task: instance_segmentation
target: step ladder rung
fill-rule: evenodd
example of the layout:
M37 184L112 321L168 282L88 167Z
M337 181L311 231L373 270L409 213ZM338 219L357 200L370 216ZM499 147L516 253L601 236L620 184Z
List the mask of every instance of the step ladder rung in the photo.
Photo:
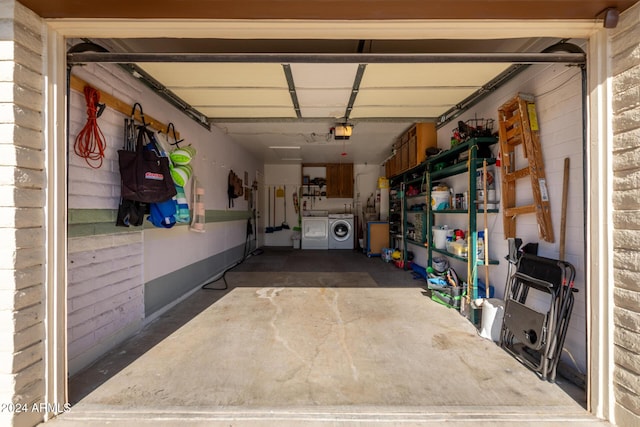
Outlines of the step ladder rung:
M503 179L507 182L512 182L519 179L526 177L530 175L530 170L527 168L523 168L514 172L506 174Z
M519 128L513 128L507 130L506 138L509 143L512 143L513 140L517 140L518 142L522 142L521 131Z
M516 146L522 144L522 139L519 135L515 135L510 138L508 138L506 143L511 146Z
M518 105L519 97L517 96L515 97L509 101L508 101L500 107L499 111L513 111L513 110L518 108Z
M534 213L536 212L536 206L534 203L533 205L529 205L519 206L507 208L504 209L504 213L505 217L513 217L519 215Z
M515 127L517 123L518 125L520 122L520 118L518 114L514 114L516 115L511 116L504 119L505 126L509 129Z

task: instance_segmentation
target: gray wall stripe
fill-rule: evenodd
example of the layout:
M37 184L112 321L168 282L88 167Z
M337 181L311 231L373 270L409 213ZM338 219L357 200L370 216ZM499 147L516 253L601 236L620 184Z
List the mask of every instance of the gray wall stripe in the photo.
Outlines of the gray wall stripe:
M150 229L155 228L151 223L145 220L143 227L116 227L115 225L117 214L117 210L113 209L68 209L68 238L89 236L94 235L127 233L143 231L145 229ZM235 221L248 219L251 215L251 211L241 211L207 210L205 214L205 219L206 223ZM188 224L178 224L175 226L185 226Z
M220 273L236 262L242 259L245 247L244 243L228 250L192 264L148 282L144 286L145 318L147 318L159 310L175 301L183 295ZM254 242L250 240L247 244L247 251L251 250ZM224 282L220 281L219 286L224 288ZM218 288L218 284L212 286Z

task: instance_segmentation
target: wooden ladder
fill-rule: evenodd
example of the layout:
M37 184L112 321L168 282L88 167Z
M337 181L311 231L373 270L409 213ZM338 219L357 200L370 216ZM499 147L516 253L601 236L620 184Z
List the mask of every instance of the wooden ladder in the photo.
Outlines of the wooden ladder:
M501 187L503 206L503 221L505 238L516 238L516 219L518 215L536 213L539 237L547 242L554 243L554 237L551 218L550 206L539 135L539 129L533 95L519 94L507 102L498 109L499 121L499 140L501 152ZM533 198L533 204L516 206L516 180L530 176ZM524 164L516 158L516 148L522 144L522 156L529 165L516 170L516 163Z

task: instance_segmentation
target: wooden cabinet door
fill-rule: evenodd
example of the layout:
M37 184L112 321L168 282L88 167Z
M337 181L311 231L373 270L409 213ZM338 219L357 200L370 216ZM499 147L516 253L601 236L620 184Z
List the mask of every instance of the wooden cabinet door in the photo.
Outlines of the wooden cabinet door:
M353 164L349 163L349 164L326 164L327 178L327 198L353 198Z
M415 136L411 137L407 143L408 147L408 167L411 168L418 165L419 163L417 159L417 140Z
M408 141L404 143L403 143L401 147L401 171L405 171L405 170L409 169L410 165L409 164L409 145Z
M326 186L326 194L327 198L333 198L340 197L340 187L341 183L340 176L340 164L326 164L326 174L327 179Z
M354 180L353 168L353 164L349 163L350 164L341 164L340 167L341 192L340 193L342 198L353 198Z
M402 159L400 146L398 148L393 158L394 164L395 164L394 171L396 175L400 173L402 171L402 167L401 160Z
M416 141L417 160L418 164L426 160L426 149L432 147L437 149L437 133L436 124L427 122L428 123L417 123L415 127L416 131Z

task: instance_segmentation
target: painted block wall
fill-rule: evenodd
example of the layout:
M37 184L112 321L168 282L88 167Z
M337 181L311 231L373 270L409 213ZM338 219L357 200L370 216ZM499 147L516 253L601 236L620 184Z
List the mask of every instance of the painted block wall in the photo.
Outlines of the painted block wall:
M565 259L573 264L577 270L576 283L578 292L565 344L565 348L575 360L579 371L586 372L586 308L585 295L583 163L581 79L580 68L559 65L536 65L530 67L459 118L439 129L438 142L440 148L450 148L450 139L458 120L465 121L476 118L498 119L497 109L520 92L534 94L540 129L540 136L551 207L552 222L556 243L549 243L539 240L535 215L524 215L517 218L517 235L524 243L533 242L539 243L538 255L558 259L564 157L570 157L570 179L569 184ZM499 214L488 215L489 247L489 256L500 261L499 265L490 267L489 281L496 289L496 296L502 298L509 273L508 264L504 258L508 252L507 242L504 237L502 214L502 205ZM517 184L517 205L529 203L533 200L529 180L523 180ZM467 220L454 215L443 215L441 221L448 221L450 226L462 227ZM467 187L466 178L446 180L458 192L466 191ZM497 195L500 199L500 170L495 166ZM452 266L461 270L466 277L466 265L454 260ZM562 357L570 366L575 366L566 351ZM478 270L480 280L485 280L485 272L483 267ZM478 228L483 227L483 214L478 216ZM497 156L499 149L497 143L493 148L493 153ZM540 295L539 305L549 300Z
M0 242L0 345L0 402L29 405L45 401L45 330L44 326L45 306L44 302L45 230L45 195L46 187L42 108L44 103L43 64L44 38L42 20L23 6L11 0L0 0ZM23 425L34 425L43 420L45 413L5 411L0 411L0 425L12 426Z
M638 215L640 211L640 164L637 159L640 153L640 25L640 4L637 4L622 15L618 26L610 35L612 53L613 85L613 209L614 281L613 298L615 305L613 310L614 330L614 360L615 366L613 375L616 425L640 425L640 270L638 266L640 230Z
M177 225L170 229L154 228L145 220L146 227L116 228L106 234L73 237L69 239L68 328L68 355L70 376L78 372L113 347L139 330L153 314L145 304L145 293L160 292L159 296L151 298L155 302L170 298L161 308L154 305L153 310L166 310L186 294L198 289L205 277L181 284L179 292L170 295L154 286L178 270L187 271L197 263L242 246L245 241L246 220L206 223L206 233L194 233L185 225ZM207 211L248 210L248 202L241 198L236 199L234 208L228 208L227 193L227 176L231 168L242 177L246 169L251 181L262 168L250 155L233 143L215 126L209 131L185 116L119 67L107 64L90 64L74 68L71 72L100 90L108 93L130 105L139 101L145 113L166 124L172 121L185 144L192 144L198 152L192 164L194 175L205 189L205 207ZM70 95L69 186L69 209L74 212L96 210L117 210L121 188L116 151L122 147L124 115L107 107L98 122L105 138L107 148L103 165L98 169L91 168L84 159L74 153L75 138L86 122L86 103L83 94L72 90ZM185 189L189 201L192 192L189 184ZM236 260L224 258L227 266ZM212 275L218 270L200 274Z

